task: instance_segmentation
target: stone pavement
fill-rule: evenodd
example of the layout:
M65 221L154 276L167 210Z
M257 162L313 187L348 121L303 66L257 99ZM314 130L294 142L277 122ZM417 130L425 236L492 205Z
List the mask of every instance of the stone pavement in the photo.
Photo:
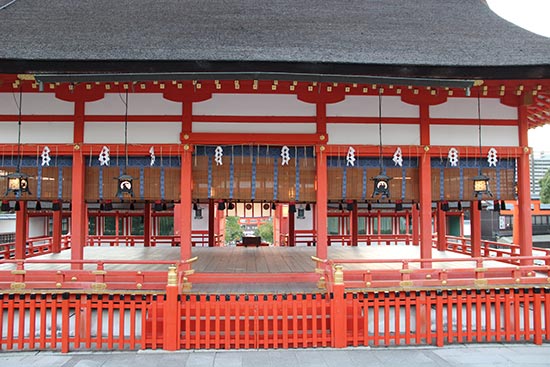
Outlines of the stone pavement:
M67 354L48 352L0 352L0 367L24 367L28 366L53 367L152 367L156 366L171 367L290 367L294 366L311 367L343 367L366 366L381 367L424 366L465 366L469 367L504 366L522 367L527 366L550 366L550 344L539 346L528 344L472 344L468 345L456 345L439 348L433 347L393 347L332 349L328 348L317 349L261 350L216 351L187 351L169 352L148 350L135 352L74 352Z

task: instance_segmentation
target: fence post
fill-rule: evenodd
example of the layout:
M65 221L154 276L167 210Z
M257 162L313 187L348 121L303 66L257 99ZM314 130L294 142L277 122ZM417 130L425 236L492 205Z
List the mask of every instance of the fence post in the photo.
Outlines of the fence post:
M346 322L346 314L345 295L344 288L343 269L343 265L334 265L334 274L333 295L331 311L332 313L332 321L333 347L338 348L343 348L347 346L347 342L346 337L347 333Z
M180 323L179 317L178 286L176 266L171 266L169 267L165 298L163 306L163 349L169 351L174 351L179 349L179 343L180 337L179 333Z

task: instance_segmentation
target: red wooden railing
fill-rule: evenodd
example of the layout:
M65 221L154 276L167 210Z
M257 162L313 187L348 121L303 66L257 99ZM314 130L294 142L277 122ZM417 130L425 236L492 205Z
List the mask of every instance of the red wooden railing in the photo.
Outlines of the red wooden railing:
M47 236L40 236L40 237L27 238L26 255L24 255L28 258L42 255L52 253L53 237ZM15 242L7 243L0 244L0 259L11 259L15 257ZM65 235L61 237L61 250L70 249L70 242L71 238L70 235Z
M312 257L322 265L324 273L329 285L334 282L336 269L339 269L342 273L344 288L349 289L357 288L366 289L378 289L442 287L448 288L459 287L539 285L546 285L550 280L550 267L535 265L535 261L546 263L550 260L550 256L542 256L522 257L518 256L513 258L525 264L529 263L534 265L511 265L495 266L487 263L497 260L493 257L466 258L410 259L339 259L325 260Z

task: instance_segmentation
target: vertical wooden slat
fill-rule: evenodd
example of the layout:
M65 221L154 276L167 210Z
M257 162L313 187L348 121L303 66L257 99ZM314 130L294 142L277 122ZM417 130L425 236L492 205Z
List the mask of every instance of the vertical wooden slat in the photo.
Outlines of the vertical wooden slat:
M24 349L25 335L25 323L26 319L25 315L26 311L25 306L25 296L24 294L20 294L19 296L18 294L19 299L17 303L18 303L18 344L17 342L19 351L20 350Z

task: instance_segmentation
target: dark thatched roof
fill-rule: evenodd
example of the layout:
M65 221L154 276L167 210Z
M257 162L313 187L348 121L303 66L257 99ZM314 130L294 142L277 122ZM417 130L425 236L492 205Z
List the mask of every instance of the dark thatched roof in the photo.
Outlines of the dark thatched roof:
M0 11L0 73L28 72L169 72L264 71L455 78L550 78L550 39L530 33L500 18L482 0L301 0L19 0ZM0 0L1 6L9 0Z

